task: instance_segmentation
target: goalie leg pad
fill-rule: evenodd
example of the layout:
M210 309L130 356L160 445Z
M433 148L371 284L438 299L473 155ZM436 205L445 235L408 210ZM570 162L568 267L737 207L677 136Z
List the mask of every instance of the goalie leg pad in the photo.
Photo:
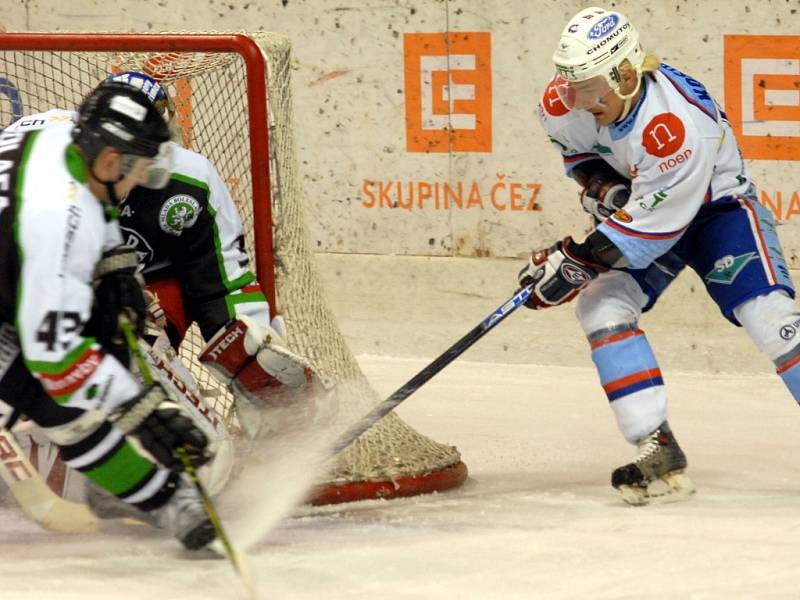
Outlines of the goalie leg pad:
M236 380L244 388L251 391L257 391L264 388L273 388L283 386L295 389L308 385L312 382L313 371L306 361L285 348L273 345L265 345L260 348L254 360L250 360L237 375Z

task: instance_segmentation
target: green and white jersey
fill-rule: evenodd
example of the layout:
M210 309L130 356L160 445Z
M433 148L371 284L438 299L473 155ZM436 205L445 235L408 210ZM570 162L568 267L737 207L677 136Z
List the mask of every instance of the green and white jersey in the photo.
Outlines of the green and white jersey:
M142 187L134 188L120 207L120 223L125 243L135 247L146 281L164 277L176 280L180 285L186 311L190 319L197 322L204 337L208 339L231 319L243 313L265 324L269 324L269 305L250 267L241 220L237 208L217 170L204 156L173 143L174 164L170 180L165 189L155 190Z
M266 325L270 322L267 300L250 267L240 215L225 183L215 167L202 155L172 142L174 165L170 181L165 189L155 190L139 187L135 188L120 206L120 224L125 243L136 249L143 275L148 282L163 278L176 280L180 284L184 307L190 320L197 322L204 337L208 339L231 319L244 314ZM76 113L54 108L45 112L23 117L8 127L5 131L31 131L49 128L74 119Z
M126 368L100 346L94 338L84 336L82 332L91 312L93 301L92 274L104 251L122 242L115 215L91 193L86 183L84 162L71 142L72 123L63 123L38 132L6 131L0 133L0 297L0 320L14 325L26 366L56 402L73 407L109 412L138 393L141 388Z

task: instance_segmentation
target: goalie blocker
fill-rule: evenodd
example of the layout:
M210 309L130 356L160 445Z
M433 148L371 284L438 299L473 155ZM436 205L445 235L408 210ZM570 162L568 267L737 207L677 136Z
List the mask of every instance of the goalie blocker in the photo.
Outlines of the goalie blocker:
M241 315L214 335L199 355L199 359L214 376L229 386L236 399L244 427L252 437L267 433L277 433L287 428L295 428L328 421L334 410L329 386L324 384L307 360L289 351L283 338L273 327L263 324L248 316Z

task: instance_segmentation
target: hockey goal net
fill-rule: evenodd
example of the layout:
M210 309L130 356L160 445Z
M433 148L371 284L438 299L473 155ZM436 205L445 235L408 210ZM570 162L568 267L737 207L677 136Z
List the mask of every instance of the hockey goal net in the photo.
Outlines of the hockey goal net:
M16 33L0 35L0 128L21 117L55 108L74 109L90 89L113 72L130 70L148 73L165 85L175 102L177 127L174 135L181 144L210 158L226 181L245 225L247 247L271 306L276 307L286 320L290 347L310 359L323 376L336 382L340 416L353 422L381 400L367 381L346 344L325 299L309 241L293 137L290 83L290 44L287 36L271 33L245 34L164 34ZM457 487L468 474L457 450L421 435L391 413L336 457L312 501L317 504L412 495ZM180 350L205 394L223 420L235 421L232 399L201 367L195 357L203 342L195 325Z

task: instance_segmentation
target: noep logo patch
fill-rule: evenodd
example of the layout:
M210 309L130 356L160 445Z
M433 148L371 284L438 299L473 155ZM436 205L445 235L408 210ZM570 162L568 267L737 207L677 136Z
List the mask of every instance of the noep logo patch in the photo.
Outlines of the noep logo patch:
M159 216L159 223L162 230L169 234L179 236L183 230L194 225L202 209L196 199L189 195L182 194L171 197L162 205Z

